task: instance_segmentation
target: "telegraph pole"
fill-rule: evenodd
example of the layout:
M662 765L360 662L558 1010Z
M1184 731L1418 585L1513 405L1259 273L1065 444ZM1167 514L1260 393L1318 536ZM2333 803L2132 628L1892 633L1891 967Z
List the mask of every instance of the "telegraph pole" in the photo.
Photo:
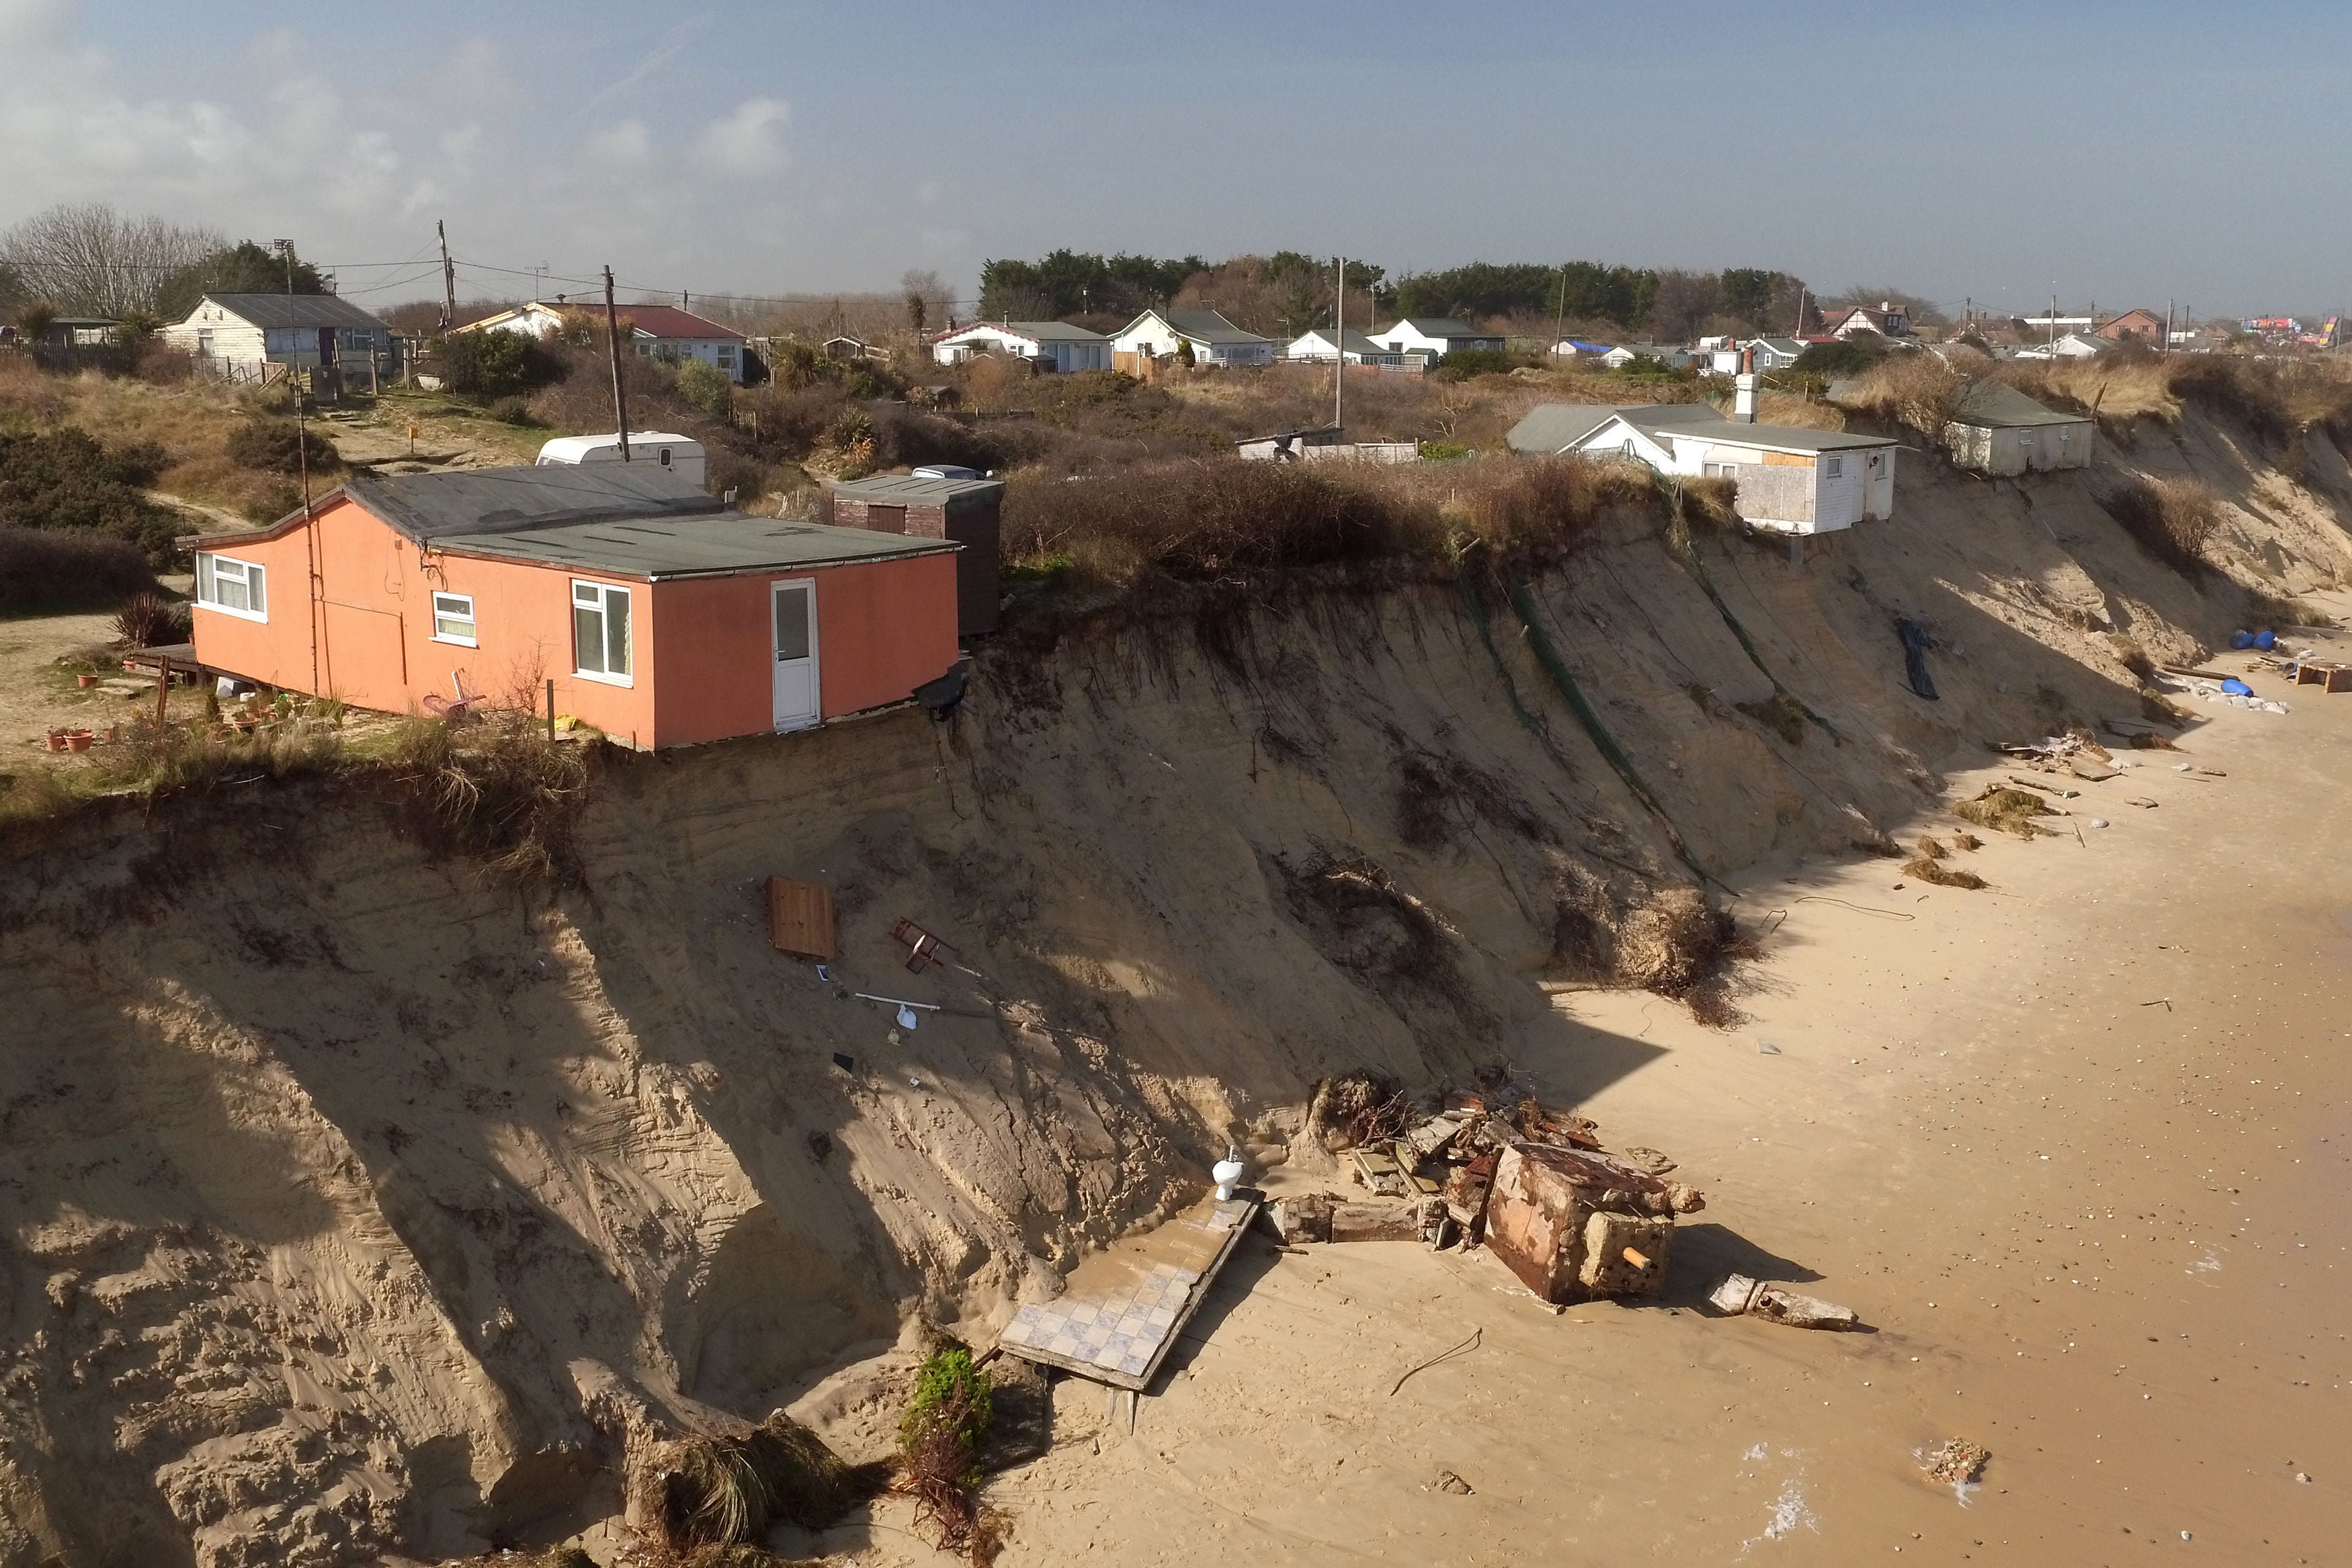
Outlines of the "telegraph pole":
M445 308L440 324L441 331L448 331L454 324L456 310L454 267L449 256L446 237L446 223L436 219L436 235L438 238L445 287Z
M621 460L625 464L631 461L624 384L623 367L619 346L614 279L610 267L604 267L604 287L608 331L608 346L614 402Z
M286 292L290 297L294 292L293 270L295 258L294 245L290 239L279 238L272 242L274 246L280 251L285 264L286 273Z
M1563 263L1559 283L1559 292L1556 308L1554 340L1547 355L1548 364L1558 357L1560 343L1564 340L1564 320L1568 279L1568 265Z
M1335 429L1342 428L1345 358L1344 337L1344 256L1337 258L1337 286L1335 295L1335 376L1333 424Z

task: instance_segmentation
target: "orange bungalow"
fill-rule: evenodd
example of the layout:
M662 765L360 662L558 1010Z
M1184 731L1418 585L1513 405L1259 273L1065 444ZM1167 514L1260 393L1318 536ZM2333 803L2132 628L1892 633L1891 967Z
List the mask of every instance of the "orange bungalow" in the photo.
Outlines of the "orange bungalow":
M268 528L197 540L194 656L206 668L267 685L394 713L439 706L442 700L538 707L551 680L556 709L645 749L796 728L900 702L949 672L958 660L956 546L950 542L744 516L671 474L605 465L509 468L387 477L360 476Z

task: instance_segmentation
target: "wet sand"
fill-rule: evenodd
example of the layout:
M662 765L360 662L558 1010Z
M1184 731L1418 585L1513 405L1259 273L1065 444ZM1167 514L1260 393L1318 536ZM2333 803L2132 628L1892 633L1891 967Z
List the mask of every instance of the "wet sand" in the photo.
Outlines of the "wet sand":
M1249 1242L1178 1348L1130 1437L1090 1385L1061 1383L1056 1451L991 1488L1016 1523L1008 1562L1192 1562L1218 1552L1263 1563L1990 1562L2130 1564L2175 1552L2218 1563L2343 1563L2352 1518L2352 1261L2343 1214L2352 1195L2351 862L2342 825L2352 772L2352 701L2256 685L2294 703L2287 718L2212 708L2179 753L2136 752L2133 771L2082 789L2055 836L1955 856L1993 883L1983 893L1921 886L1886 862L1826 863L1749 883L1742 917L1777 922L1732 1032L1702 1030L1672 1003L1640 995L1575 993L1559 1003L1585 1027L1572 1049L1520 1063L1552 1097L1580 1103L1612 1145L1663 1148L1711 1201L1682 1234L1664 1304L1545 1309L1490 1259L1391 1243L1318 1248L1301 1257ZM1855 1307L1870 1333L1817 1334L1698 1312L1704 1291L1735 1266ZM1992 1449L1982 1484L1963 1496L1924 1477L1916 1454L1956 1435ZM847 1546L867 1561L924 1555L885 1515ZM2009 770L1990 766L1953 777L1955 800ZM1330 1186L1300 1171L1274 1171L1270 1191ZM1476 1344L1394 1386L1401 1373L1475 1335Z

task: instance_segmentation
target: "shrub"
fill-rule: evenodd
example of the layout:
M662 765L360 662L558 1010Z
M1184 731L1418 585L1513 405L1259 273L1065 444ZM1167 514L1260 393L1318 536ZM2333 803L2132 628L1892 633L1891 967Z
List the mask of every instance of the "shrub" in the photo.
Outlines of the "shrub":
M1833 377L1857 374L1867 369L1882 356L1885 350L1858 340L1843 340L1834 342L1811 344L1805 348L1790 368L1798 372Z
M537 427L541 423L533 414L526 399L518 394L498 399L491 402L486 412L490 418L508 424L524 427Z
M710 452L708 456L706 487L713 494L724 496L730 490L735 492L738 504L745 504L768 493L774 486L768 467L755 458L722 449Z
M711 364L698 359L688 359L678 365L676 377L677 392L685 402L700 412L713 417L723 417L728 411L733 391L732 383L727 374Z
M979 1479L975 1460L992 1421L992 1382L987 1374L973 1367L969 1353L960 1348L936 1352L922 1364L900 1425L899 1490L916 1498L918 1521L934 1531L940 1550L967 1552L989 1539L974 1494Z
M131 542L93 532L58 532L0 526L0 613L52 612L98 608L131 595L155 592L159 589L147 556Z
M2221 525L2221 499L2203 483L2188 478L2148 480L2129 476L2100 500L2103 507L2150 556L2194 580L2206 571L2205 548Z
M0 431L0 519L22 528L91 532L135 545L156 565L174 559L180 524L175 515L144 497L141 488L152 483L163 462L161 450L149 442L108 445L83 430L68 427L43 434L12 434Z
M116 614L113 624L117 636L130 647L168 646L187 641L193 632L190 606L166 599L157 592L143 590L132 595Z
M1514 361L1507 351L1496 350L1463 350L1448 352L1439 358L1438 368L1471 375L1505 372L1511 369Z
M441 340L434 350L433 368L449 391L479 398L495 398L525 392L560 379L564 374L565 363L534 338L523 333L492 330L454 333Z
M281 418L254 418L232 432L225 444L228 458L240 466L291 476L301 471L305 457L311 474L331 474L343 466L339 454L323 435L295 420Z

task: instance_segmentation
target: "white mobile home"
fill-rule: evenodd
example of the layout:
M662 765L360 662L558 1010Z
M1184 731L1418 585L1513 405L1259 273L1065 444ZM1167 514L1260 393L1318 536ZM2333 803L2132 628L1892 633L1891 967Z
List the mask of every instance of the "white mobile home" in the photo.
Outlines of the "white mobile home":
M632 433L629 438L630 462L673 472L699 487L706 479L706 452L700 443L676 434L650 431ZM537 457L536 465L583 465L621 462L620 439L617 434L597 435L558 437L544 443Z
M1667 475L1731 478L1738 486L1736 508L1740 518L1759 528L1806 535L1843 530L1864 519L1885 519L1892 515L1896 444L1890 438L1732 421L1705 404L1611 406L1554 403L1537 406L1510 432L1507 441L1515 452L1545 455L1570 453L1633 458Z
M1056 371L1066 372L1111 369L1111 340L1102 334L1060 321L980 323L942 336L932 342L932 356L941 365L960 363L979 353L1007 354L1037 362L1050 362Z

